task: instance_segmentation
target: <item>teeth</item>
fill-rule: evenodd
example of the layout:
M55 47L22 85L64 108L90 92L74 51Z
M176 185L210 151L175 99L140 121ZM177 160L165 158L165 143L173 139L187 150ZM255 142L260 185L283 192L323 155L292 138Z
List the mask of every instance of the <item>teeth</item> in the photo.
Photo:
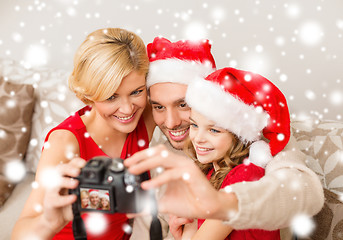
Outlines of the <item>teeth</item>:
M186 130L182 130L184 131L172 132L170 130L171 135L176 136L180 136L186 133L188 131Z
M126 117L122 117L116 116L116 118L118 118L120 120L125 120L123 121L128 120L132 118L133 114L130 116Z
M207 148L204 148L198 147L197 146L198 150L203 151L207 151L211 149Z

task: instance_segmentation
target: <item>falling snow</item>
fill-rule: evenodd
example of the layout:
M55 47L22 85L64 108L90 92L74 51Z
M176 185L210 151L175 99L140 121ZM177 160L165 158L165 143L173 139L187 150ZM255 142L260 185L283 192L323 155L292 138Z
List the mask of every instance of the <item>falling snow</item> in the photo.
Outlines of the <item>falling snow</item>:
M146 143L144 139L140 139L139 141L138 139L138 145L139 147L143 147L147 144Z
M107 221L104 215L100 213L89 213L89 215L86 220L85 223L87 230L91 233L95 235L98 235L102 233L106 230L107 226Z
M26 173L26 169L24 163L21 161L17 160L15 161L11 161L5 164L5 175L9 181L14 182L18 182L22 180L25 177Z
M278 1L227 2L218 0L188 4L177 0L170 4L149 0L135 3L122 1L122 4L108 7L106 1L97 1L96 7L83 1L58 0L54 1L32 1L22 2L6 0L0 6L7 8L0 17L3 30L0 34L0 58L11 59L21 62L26 69L45 67L68 69L72 67L73 56L78 45L89 32L98 27L124 27L142 36L145 43L151 42L155 36L161 35L173 40L186 39L195 40L209 38L213 44L212 49L218 68L229 66L260 73L276 84L286 95L292 118L301 120L309 118L342 120L343 99L342 62L343 17L335 10L343 5L338 1ZM300 214L292 221L292 230L300 237L307 237L315 227L312 218ZM25 177L25 165L20 161L13 161L6 165L6 178L17 183ZM92 233L99 234L106 230L107 223L102 214L92 214L85 223ZM46 187L58 186L61 180L60 174L55 169L49 169L41 174L40 182ZM61 103L66 100L67 86L57 86L57 98ZM281 184L282 188L291 187L295 192L301 185L294 181ZM44 77L37 73L31 75L35 89ZM9 99L4 105L10 109L17 105L15 100ZM38 103L42 109L50 109L48 101L43 100ZM74 157L73 149L68 149L64 154L69 160ZM37 138L32 138L29 143L33 148L40 144ZM42 120L50 125L55 120L49 115ZM0 139L6 139L7 135L6 131L0 129ZM123 230L129 234L132 230L130 225L124 225ZM34 211L42 212L42 205L34 205ZM139 140L138 145L143 148L147 143L143 140ZM32 182L31 187L36 190L39 186L38 182ZM191 176L185 172L182 177L187 181ZM278 176L281 180L287 180L281 171ZM169 152L161 151L161 157L167 157ZM251 81L251 75L245 75L245 81ZM281 142L285 137L280 133L277 137ZM36 236L28 236L28 240L37 240ZM156 168L157 173L163 172L164 168ZM231 193L232 189L228 186L224 190ZM154 152L150 149L147 153L150 157ZM43 148L49 148L50 144L46 142ZM109 15L106 9L114 9ZM84 137L89 138L91 134L85 133ZM22 133L26 132L27 128L21 128ZM228 216L232 217L235 212L230 212ZM339 198L343 203L343 193ZM248 159L243 163L250 164ZM127 191L132 191L129 185ZM294 196L294 202L298 197Z
M315 227L315 224L312 218L308 216L304 215L298 215L292 220L291 224L291 228L294 234L295 234L299 237L307 237L311 234Z

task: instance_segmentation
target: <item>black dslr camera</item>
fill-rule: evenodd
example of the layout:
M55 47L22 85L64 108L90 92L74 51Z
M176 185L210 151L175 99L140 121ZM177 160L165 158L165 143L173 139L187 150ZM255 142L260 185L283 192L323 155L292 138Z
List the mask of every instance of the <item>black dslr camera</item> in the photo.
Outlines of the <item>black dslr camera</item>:
M149 176L147 172L140 175L131 175L123 165L123 160L119 158L114 159L100 155L89 160L84 168L83 167L80 174L77 178L80 182L78 188L69 191L78 196L77 200L73 205L73 209L80 211L98 211L106 213L134 213L141 212L149 199L149 193L140 187L141 182L149 179Z
M123 160L119 158L114 159L100 155L89 160L77 178L79 181L79 186L75 189L68 190L71 193L77 195L77 200L72 206L74 218L72 227L75 240L87 240L87 235L84 222L81 217L81 212L86 211L98 211L106 213L137 213L142 212L145 206L150 205L153 219L150 228L150 240L162 240L162 231L160 222L157 216L157 204L153 192L149 191L144 191L140 186L141 182L150 179L147 172L140 175L131 175L123 165Z

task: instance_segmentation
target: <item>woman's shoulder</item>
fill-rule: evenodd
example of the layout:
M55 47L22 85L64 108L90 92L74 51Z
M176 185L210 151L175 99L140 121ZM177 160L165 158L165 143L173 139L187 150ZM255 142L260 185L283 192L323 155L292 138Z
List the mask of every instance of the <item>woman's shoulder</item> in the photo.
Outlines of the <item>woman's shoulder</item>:
M223 182L222 187L233 184L238 182L251 181L256 181L263 177L265 173L264 169L252 163L243 163L235 167L228 173Z

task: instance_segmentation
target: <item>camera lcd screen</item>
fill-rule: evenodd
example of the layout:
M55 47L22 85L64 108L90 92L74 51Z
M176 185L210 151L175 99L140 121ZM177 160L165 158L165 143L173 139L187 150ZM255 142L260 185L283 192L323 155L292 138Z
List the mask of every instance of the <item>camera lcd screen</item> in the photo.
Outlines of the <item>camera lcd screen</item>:
M80 195L81 209L90 209L99 210L110 211L111 206L110 202L110 194L109 190L100 189L88 188L80 188Z

